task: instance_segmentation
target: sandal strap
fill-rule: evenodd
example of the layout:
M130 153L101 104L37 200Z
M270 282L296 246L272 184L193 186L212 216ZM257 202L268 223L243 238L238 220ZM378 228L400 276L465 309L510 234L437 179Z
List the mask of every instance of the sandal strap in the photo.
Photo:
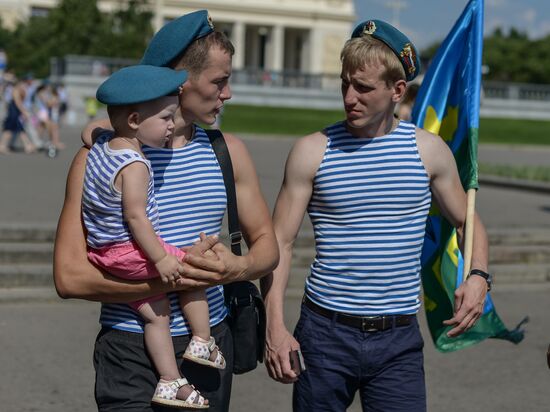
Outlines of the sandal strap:
M215 342L215 341L214 337L211 336L208 342L208 348L211 354L214 350L219 349Z
M184 377L185 378L179 378L170 382L170 386L171 386L177 390L182 387L189 384L188 380Z
M195 404L200 406L204 405L205 401L205 399L200 393L200 392L193 387L194 390L191 393L186 399L186 403L187 402L191 404Z

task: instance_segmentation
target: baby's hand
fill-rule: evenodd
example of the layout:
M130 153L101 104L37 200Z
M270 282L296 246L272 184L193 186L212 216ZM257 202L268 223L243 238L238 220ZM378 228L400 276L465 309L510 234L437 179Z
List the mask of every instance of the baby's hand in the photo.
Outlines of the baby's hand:
M177 280L180 276L180 273L183 269L181 263L176 256L170 254L166 254L162 259L155 263L155 266L160 276L163 283L166 283Z

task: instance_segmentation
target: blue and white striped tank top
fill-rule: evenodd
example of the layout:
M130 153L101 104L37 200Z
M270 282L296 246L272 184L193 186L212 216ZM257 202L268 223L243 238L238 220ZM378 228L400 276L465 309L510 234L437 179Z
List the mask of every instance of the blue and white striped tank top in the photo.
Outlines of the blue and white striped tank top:
M219 234L227 202L222 173L205 131L196 126L194 138L186 146L176 149L168 149L144 147L143 151L152 165L154 176L154 189L160 216L159 220L160 234L165 241L178 247L193 245L201 231L209 235ZM126 305L116 304L102 304L100 323L105 326L127 331L142 333L142 321L139 315ZM223 298L223 287L218 286L207 289L211 326L218 324L226 317L227 313ZM188 324L184 321L176 294L169 294L171 309L171 332L173 336L189 334Z
M430 181L417 150L414 124L401 121L391 134L373 138L359 138L352 136L341 122L326 129L328 138L326 151L314 179L312 196L307 210L313 225L316 243L316 255L306 282L306 293L314 302L323 307L340 312L366 316L388 314L415 314L419 308L420 274L420 258L426 222L431 202Z
M114 186L115 179L122 168L134 162L142 162L149 168L150 176L147 198L146 214L156 232L158 232L159 221L157 205L154 194L153 183L153 175L150 163L134 150L129 149L117 150L111 149L108 144L111 138L108 134L99 137L87 156L83 193L82 207L84 224L87 230L87 244L94 248L100 248L115 243L127 242L133 238L128 226L123 217L121 192Z

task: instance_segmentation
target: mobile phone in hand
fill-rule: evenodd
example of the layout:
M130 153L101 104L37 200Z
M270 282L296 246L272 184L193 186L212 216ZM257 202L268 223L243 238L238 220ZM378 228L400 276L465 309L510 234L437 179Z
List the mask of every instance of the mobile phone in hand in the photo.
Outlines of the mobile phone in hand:
M289 356L291 368L294 372L298 375L306 369L304 361L302 354L300 350L293 350L289 352Z

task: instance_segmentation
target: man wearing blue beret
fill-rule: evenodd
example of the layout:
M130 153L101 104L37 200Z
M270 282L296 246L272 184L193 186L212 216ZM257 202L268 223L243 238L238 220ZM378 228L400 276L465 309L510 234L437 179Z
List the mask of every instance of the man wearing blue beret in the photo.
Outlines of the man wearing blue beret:
M240 225L249 248L247 256L236 256L219 242L212 247L215 257L185 255L184 276L177 284L167 285L157 280L130 282L117 279L89 264L86 258L85 240L80 218L80 202L82 191L82 179L87 150L82 148L76 156L69 173L65 201L59 223L54 264L54 277L58 294L65 298L79 298L103 302L100 321L102 329L96 340L94 363L96 370L95 396L99 411L161 411L150 404L157 380L143 344L142 322L126 303L172 291L207 287L211 332L228 362L225 370L197 368L185 361L181 367L183 373L209 401L209 411L228 411L231 388L233 343L226 319L227 310L224 304L222 284L239 280L256 279L273 270L278 260L278 251L268 209L260 190L254 166L245 145L234 136L225 135L233 165ZM202 10L181 17L164 26L150 42L141 63L187 70L189 76L182 88L179 113L175 119L175 127L170 148L143 148L153 168L161 238L178 247L190 246L197 241L200 231L212 236L220 232L227 201L222 173L205 131L195 123L213 124L225 101L231 98L229 83L233 46L223 33L214 31L213 24L206 11ZM176 354L180 359L189 341L190 332L177 302L177 293L170 295L172 309L170 327ZM98 124L90 124L82 134L87 139ZM99 122L100 127L111 129L109 122Z
M452 154L441 138L394 117L395 106L403 98L408 82L417 76L420 66L417 50L404 34L382 20L370 20L358 25L342 50L341 88L346 119L297 141L288 157L283 184L276 203L273 220L281 254L279 267L263 280L269 288L265 297L268 320L266 364L270 377L283 383L294 383L293 406L295 411L346 411L358 391L364 411L426 411L426 400L423 361L423 343L416 317L420 304L420 259L426 222L433 195L443 215L456 227L460 242L463 238L467 202ZM288 332L283 320L284 293L291 265L292 247L306 210L313 225L316 244L316 255L306 282L300 317L293 336ZM473 326L481 314L488 286L482 276L471 276L456 290L455 315L444 324L453 326L448 334L455 337ZM476 215L472 267L486 272L488 259L488 243L485 229ZM305 370L296 361L291 365L289 353L301 349Z

